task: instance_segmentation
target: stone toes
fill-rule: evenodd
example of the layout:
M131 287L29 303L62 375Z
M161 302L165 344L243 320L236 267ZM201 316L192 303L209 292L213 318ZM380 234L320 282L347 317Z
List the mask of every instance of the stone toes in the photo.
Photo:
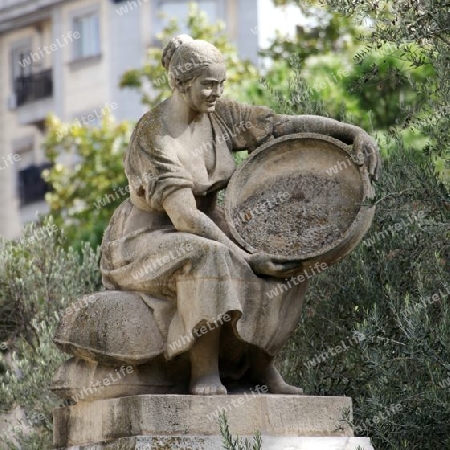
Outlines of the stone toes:
M204 390L202 386L200 385L195 385L190 388L190 393L194 395L203 395L203 390Z
M227 392L226 388L222 385L216 386L218 385L201 384L195 386L191 388L191 394L196 395L225 395L228 393Z
M298 387L292 386L286 383L283 383L277 390L276 388L277 393L288 395L303 395L303 389Z
M291 390L290 394L295 395L303 395L303 390L302 388L298 388L291 386L290 385L290 390Z
M203 395L210 395L212 394L211 390L212 392L212 387L208 385L204 385L203 390Z
M224 385L217 387L217 395L225 395L227 394L227 390Z

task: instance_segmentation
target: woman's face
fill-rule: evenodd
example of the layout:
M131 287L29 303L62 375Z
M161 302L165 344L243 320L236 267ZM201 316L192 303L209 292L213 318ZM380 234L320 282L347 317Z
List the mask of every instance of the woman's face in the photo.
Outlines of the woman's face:
M223 94L224 84L226 77L226 72L225 65L221 63L217 63L206 67L199 76L190 82L190 86L187 90L184 96L185 100L190 108L196 112L205 113L213 112L215 109L217 99Z

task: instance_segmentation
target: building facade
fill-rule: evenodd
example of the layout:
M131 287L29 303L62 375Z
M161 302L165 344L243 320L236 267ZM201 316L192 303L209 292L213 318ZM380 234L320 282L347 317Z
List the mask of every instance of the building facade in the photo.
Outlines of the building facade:
M70 122L92 116L97 121L101 109L114 104L113 113L117 120L137 120L144 112L139 93L118 88L120 76L127 70L141 66L150 47L160 44L155 37L165 25L160 13L181 19L186 17L189 0L0 0L0 236L11 238L19 237L25 221L36 219L36 212L44 212L48 209L43 198L47 188L40 175L47 166L42 146L45 135L45 119L51 111L62 120ZM211 21L222 20L227 24L227 31L242 57L257 61L258 41L257 30L257 0L196 0L199 5L208 15Z

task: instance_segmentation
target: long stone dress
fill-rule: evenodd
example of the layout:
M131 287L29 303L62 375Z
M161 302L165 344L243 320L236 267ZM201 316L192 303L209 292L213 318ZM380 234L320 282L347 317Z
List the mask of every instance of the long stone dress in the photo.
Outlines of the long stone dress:
M227 313L232 319L223 332L221 355L225 360L238 360L250 345L272 355L276 354L294 330L299 320L306 282L288 289L283 280L256 276L248 264L222 244L190 233L176 231L162 205L165 198L177 189L190 187L196 199L198 208L214 220L223 231L228 234L222 210L215 205L216 193L226 186L235 168L232 151L251 150L272 137L274 113L266 107L251 106L224 99L218 99L215 111L209 114L212 130L213 142L195 151L197 155L212 154L215 159L208 173L208 183L201 183L180 160L164 137L167 117L163 115L161 105L145 114L136 126L124 159L125 170L130 186L130 197L117 208L105 233L102 246L101 272L106 289L138 292L151 310L158 328L154 346L140 350L145 352L144 359L162 354L168 360L188 350L193 345L192 330L202 324L215 322Z

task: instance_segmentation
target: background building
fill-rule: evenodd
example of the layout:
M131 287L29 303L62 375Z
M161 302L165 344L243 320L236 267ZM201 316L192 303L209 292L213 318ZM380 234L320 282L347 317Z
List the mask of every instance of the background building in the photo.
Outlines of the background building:
M156 35L165 26L159 12L184 20L189 2L184 0L0 0L0 235L8 238L19 237L24 222L35 219L37 211L44 212L47 208L44 199L46 187L39 174L46 166L42 147L45 130L44 123L48 113L53 112L64 121L73 121L91 115L98 122L102 108L115 103L114 116L118 119L137 119L144 113L139 94L128 90L119 90L118 85L121 74L127 70L143 64L148 47L158 45ZM258 48L257 23L257 0L198 0L199 5L208 15L211 21L222 20L226 23L229 36L238 48L241 56L256 61Z

